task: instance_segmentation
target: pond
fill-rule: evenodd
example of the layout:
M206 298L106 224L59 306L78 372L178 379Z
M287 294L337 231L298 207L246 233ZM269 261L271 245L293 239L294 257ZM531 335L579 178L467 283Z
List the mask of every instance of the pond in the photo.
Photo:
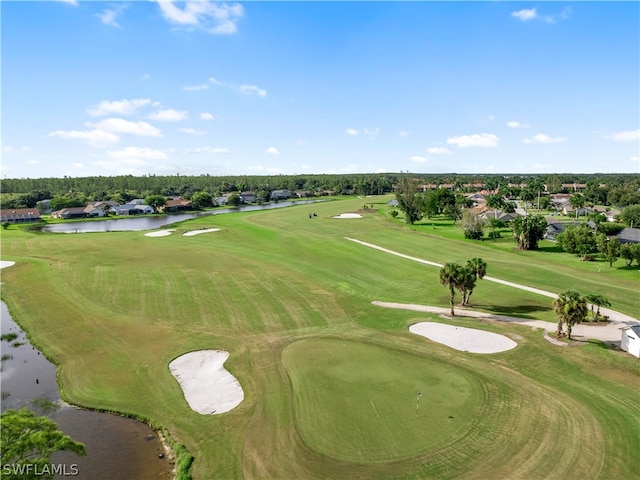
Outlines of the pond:
M2 335L15 334L15 338L1 341L2 365L0 371L0 382L2 389L1 411L27 407L39 415L46 415L57 423L60 429L77 441L84 443L87 455L82 457L66 452L58 452L52 456L52 463L63 465L67 473L78 471L73 478L91 480L129 479L144 480L160 480L173 478L173 465L166 457L163 444L158 434L146 424L132 419L110 414L85 410L66 405L60 399L56 376L56 367L31 345L25 333L13 320L5 303L0 303L0 330ZM61 475L54 478L69 478Z
M117 231L132 231L151 230L184 221L204 216L217 215L238 212L264 210L287 207L289 206L315 203L326 200L318 199L313 200L285 201L260 205L250 205L233 208L222 208L194 213L159 215L154 214L131 217L120 217L116 219L111 219L65 223L54 224L45 226L44 231L56 233L87 233Z

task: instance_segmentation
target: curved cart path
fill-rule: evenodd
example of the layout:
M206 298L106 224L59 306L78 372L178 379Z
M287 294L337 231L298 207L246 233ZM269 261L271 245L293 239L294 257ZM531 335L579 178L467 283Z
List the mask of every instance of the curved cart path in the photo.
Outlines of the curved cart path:
M625 326L640 325L640 320L620 312L606 308L600 308L601 314L609 317L610 321L607 325L599 325L593 326L585 324L575 325L572 331L572 336L578 337L583 336L609 342L619 342L621 335L619 329ZM441 268L444 265L437 263L403 254L377 245L348 237L344 238L350 241L390 254L421 263ZM482 279L553 298L557 298L558 294L489 276L486 276ZM555 331L555 324L543 321L530 321L514 317L508 317L474 312L474 314L492 317L498 320L509 321L525 324L529 322L540 322L535 328L543 328L548 331ZM415 307L439 309L439 311L430 311L434 313L448 313L449 309L437 307L428 307L419 305ZM465 309L465 314L472 313Z

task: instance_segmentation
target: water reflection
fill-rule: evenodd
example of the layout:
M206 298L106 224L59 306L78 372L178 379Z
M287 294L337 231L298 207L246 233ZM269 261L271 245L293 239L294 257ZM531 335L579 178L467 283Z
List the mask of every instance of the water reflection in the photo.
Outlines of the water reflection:
M266 210L320 202L325 200L320 199L280 202L261 205L251 205L234 208L220 208L196 213L161 215L143 215L132 217L121 217L113 219L54 224L45 226L42 230L55 233L87 233L117 231L132 231L151 230L187 220L207 216L246 211Z

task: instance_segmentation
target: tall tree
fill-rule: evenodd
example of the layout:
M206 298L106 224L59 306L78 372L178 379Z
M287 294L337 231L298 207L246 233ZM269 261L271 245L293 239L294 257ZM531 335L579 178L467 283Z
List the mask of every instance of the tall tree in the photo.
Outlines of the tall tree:
M636 205L630 205L625 208L620 215L620 219L632 228L635 226L636 228L640 227L640 204Z
M145 203L153 207L155 211L158 211L158 209L166 204L166 199L164 196L160 195L150 195L145 198Z
M519 216L514 219L512 223L513 235L516 240L518 249L523 250L534 250L538 248L538 242L543 239L547 229L547 225L546 221L542 215L531 215L527 216Z
M571 339L572 326L585 320L587 313L587 305L585 297L581 295L577 290L569 289L560 294L553 302L553 308L558 317L558 324L556 334L557 338L563 336L563 323L567 328L567 337Z
M465 283L465 293L463 293L463 305L467 305L472 294L478 279L483 279L486 274L487 268L487 263L481 258L475 257L467 261L465 268L468 277Z
M0 415L0 425L2 433L2 440L0 447L1 470L3 479L53 478L53 469L50 458L55 451L71 451L79 455L85 455L85 448L83 444L75 441L69 436L58 430L56 423L44 416L37 416L25 407L19 410L8 409Z
M417 182L408 176L403 176L398 182L396 186L396 197L399 209L405 214L406 223L412 224L421 219L423 210L423 201L422 197L418 192Z
M600 233L597 238L598 250L603 257L608 261L610 268L612 265L620 256L620 248L621 244L617 237L613 237L609 238L604 233Z
M455 290L460 288L464 281L464 271L463 267L455 263L446 263L439 273L439 280L442 285L449 288L450 292L450 303L451 315L455 317L454 306Z
M570 205L575 209L576 219L576 221L579 214L580 209L584 207L585 205L585 199L583 195L578 193L577 193L573 195L572 195L569 200Z

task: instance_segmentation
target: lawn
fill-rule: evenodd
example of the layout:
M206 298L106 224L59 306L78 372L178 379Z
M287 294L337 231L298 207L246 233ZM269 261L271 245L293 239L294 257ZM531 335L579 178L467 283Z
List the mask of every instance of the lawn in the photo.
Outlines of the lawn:
M449 323L504 333L519 342L517 349L489 356L458 352L407 332L410 324L427 319L445 321L439 317L372 307L373 300L448 306L448 293L438 282L438 269L373 250L345 240L347 236L436 262L462 261L478 255L487 261L490 275L558 292L569 287L606 294L615 308L632 315L638 311L638 271L592 271L581 262L549 252L520 252L408 228L381 214L387 207L375 197L200 218L183 224L172 236L151 238L138 231L82 234L35 234L13 227L2 232L2 259L17 261L15 266L2 270L2 296L17 321L27 329L36 345L57 363L64 397L78 404L133 414L164 427L196 457L191 473L198 479L237 478L632 478L640 458L638 364L632 357L594 343L568 348L554 347L529 327L458 319ZM206 416L191 411L167 365L172 359L190 350L225 349L232 354L224 366L241 382L246 398L236 409L224 415ZM477 309L555 321L548 298L481 280L471 299ZM373 201L376 212L363 213L362 219L333 219L332 215L359 210ZM215 227L221 231L189 237L180 236L181 231ZM416 416L417 392L424 394Z

